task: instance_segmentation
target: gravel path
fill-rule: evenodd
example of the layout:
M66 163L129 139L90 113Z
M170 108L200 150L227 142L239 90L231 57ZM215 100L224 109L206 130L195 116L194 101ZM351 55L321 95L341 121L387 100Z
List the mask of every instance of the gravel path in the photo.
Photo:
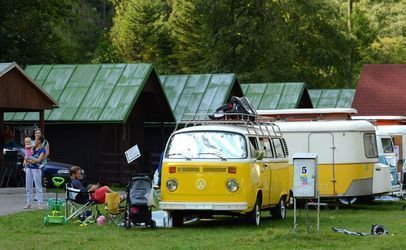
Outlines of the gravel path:
M24 188L16 188L10 189L4 188L0 188L0 216L6 215L19 212L26 211L31 211L36 208L36 203L34 200L33 209L22 209L26 204L26 196ZM55 197L55 193L49 193L43 192L44 205L44 209L46 209L46 203L47 199ZM66 194L58 194L58 197L64 198ZM34 197L35 199L35 194Z

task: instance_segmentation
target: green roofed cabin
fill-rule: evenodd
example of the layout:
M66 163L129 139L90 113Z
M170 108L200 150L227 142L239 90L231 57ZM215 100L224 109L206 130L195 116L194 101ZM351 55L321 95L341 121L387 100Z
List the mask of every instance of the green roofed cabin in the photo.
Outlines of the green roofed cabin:
M247 83L240 85L244 93L248 98L253 106L258 110L274 110L283 109L306 108L313 108L311 100L305 83L301 82L290 82L286 83Z
M211 113L216 109L229 101L232 96L236 96L241 97L243 94L239 83L235 75L236 74L194 74L190 75L165 75L159 76L169 100L170 105L178 122L188 117L184 114Z
M310 97L315 108L351 108L352 104L355 94L355 89L313 89L309 91Z
M85 169L88 178L94 180L101 179L114 182L127 181L132 174L138 172L152 173L159 161L159 157L169 133L163 126L164 122L175 122L174 117L158 76L152 64L138 63L134 64L100 64L78 65L31 65L26 67L26 72L41 85L43 89L59 102L59 109L45 112L46 128L45 136L50 143L50 159L77 165ZM8 113L5 120L11 124L21 124L32 125L38 118L36 113L18 112L20 113ZM141 157L131 164L127 164L124 152L136 144L140 147Z

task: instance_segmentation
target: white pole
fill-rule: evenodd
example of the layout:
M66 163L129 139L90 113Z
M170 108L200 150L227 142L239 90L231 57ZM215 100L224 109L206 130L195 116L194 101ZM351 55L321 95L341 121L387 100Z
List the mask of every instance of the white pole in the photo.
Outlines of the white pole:
M294 231L296 232L297 223L296 212L296 198L295 196L293 200L294 204Z
M319 233L320 229L320 195L318 190L317 193L317 204L318 202L317 207L317 230Z

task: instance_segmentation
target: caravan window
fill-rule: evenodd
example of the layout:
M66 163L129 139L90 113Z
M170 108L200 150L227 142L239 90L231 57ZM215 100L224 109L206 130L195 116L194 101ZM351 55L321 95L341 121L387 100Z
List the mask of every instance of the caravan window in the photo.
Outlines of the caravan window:
M377 158L378 156L376 140L376 135L373 133L368 133L364 134L364 144L365 154L367 158Z
M260 149L263 150L265 154L264 155L265 158L274 158L274 156L270 140L268 139L270 138L259 138L260 145Z
M394 153L394 150L392 140L391 138L381 138L382 148L384 153Z

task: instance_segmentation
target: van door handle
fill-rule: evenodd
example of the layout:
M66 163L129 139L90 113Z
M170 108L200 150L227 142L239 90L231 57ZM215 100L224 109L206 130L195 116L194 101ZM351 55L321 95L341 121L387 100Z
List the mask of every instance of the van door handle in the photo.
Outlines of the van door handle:
M382 169L380 168L376 168L376 171L380 171Z
M264 166L265 168L269 167L269 165L265 163Z

